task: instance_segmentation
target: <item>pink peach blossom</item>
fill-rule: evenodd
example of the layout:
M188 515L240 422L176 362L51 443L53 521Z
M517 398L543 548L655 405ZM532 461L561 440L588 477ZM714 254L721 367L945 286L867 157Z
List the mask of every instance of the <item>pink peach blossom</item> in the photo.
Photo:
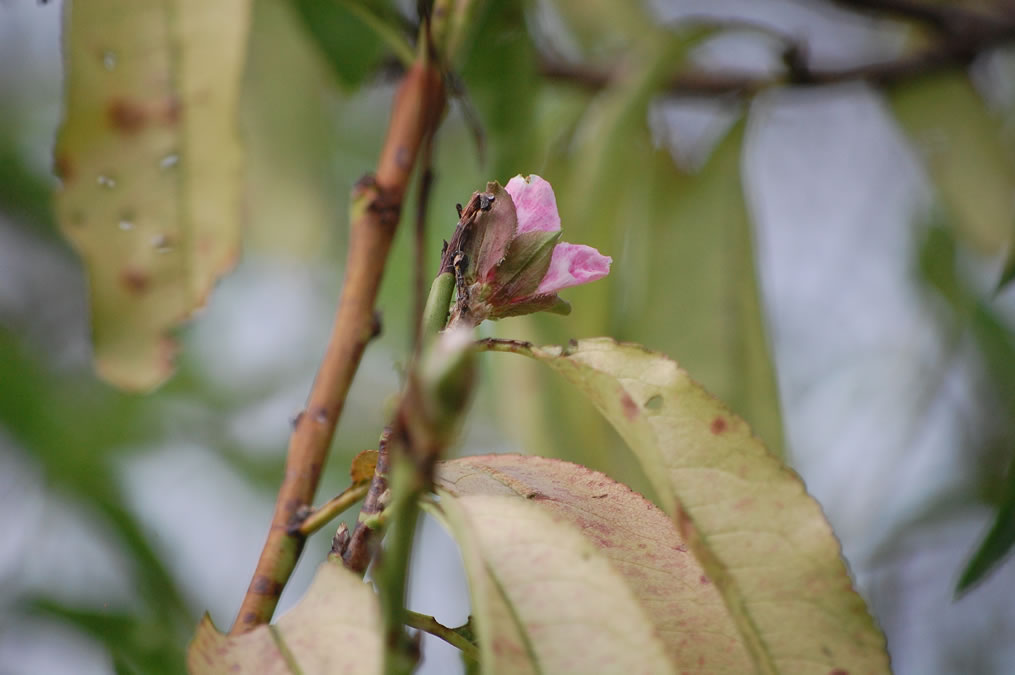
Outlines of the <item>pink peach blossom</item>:
M598 280L608 275L612 261L611 257L602 255L595 248L585 245L562 242L557 244L553 250L550 265L537 290L537 294L546 294L555 293L566 288Z

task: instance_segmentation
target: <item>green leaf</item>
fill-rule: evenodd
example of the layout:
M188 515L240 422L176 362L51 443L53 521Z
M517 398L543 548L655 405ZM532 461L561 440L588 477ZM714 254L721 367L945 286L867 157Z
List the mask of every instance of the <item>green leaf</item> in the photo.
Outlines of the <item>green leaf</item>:
M719 145L701 172L693 175L680 174L667 153L655 153L643 212L631 214L647 232L630 243L629 257L619 262L627 278L630 297L615 335L623 339L633 339L674 355L692 375L745 419L773 452L782 455L784 442L778 390L762 307L755 264L753 232L740 180L744 125L739 123Z
M519 235L513 239L503 261L496 269L493 282L497 290L491 299L491 303L507 302L515 298L522 298L534 294L549 268L553 251L561 236L561 231L552 232L527 232Z
M536 504L510 495L472 495L455 498L444 493L441 503L444 518L459 544L469 581L481 657L481 673L490 674L628 672L665 674L675 672L650 619L609 559L572 526L558 521Z
M752 669L748 654L715 586L710 583L697 560L690 554L671 519L643 497L601 473L561 460L515 455L488 455L463 458L440 464L436 478L437 486L457 498L485 495L531 502L556 521L579 531L612 564L635 597L661 639L672 665L681 671L720 673L746 673ZM586 612L591 616L603 616L605 611L595 606L596 593L588 593ZM545 582L539 571L529 582L540 586ZM482 631L486 617L481 614L475 618ZM499 634L496 625L486 627L488 633Z
M240 235L241 155L236 129L237 105L245 55L249 0L208 3L197 0L152 1L100 0L70 6L65 33L66 73L65 118L57 140L55 166L62 183L56 207L63 232L80 254L88 271L96 368L105 379L125 389L148 390L170 376L175 345L167 333L206 301L214 282L236 262Z
M1008 468L1008 478L1007 493L1003 502L999 508L989 531L972 556L962 574L956 588L956 595L960 595L974 586L1006 558L1015 546L1015 463Z
M393 12L383 11L382 3L357 0L294 0L295 7L307 32L325 57L341 84L350 89L357 87L378 63L385 51L385 41L403 62L412 62L413 51L395 23Z
M313 581L301 601L274 625L261 627L241 635L231 636L218 633L207 614L202 620L187 653L188 672L192 675L244 674L271 675L313 675L329 673L353 673L371 675L380 671L382 653L381 628L377 599L370 586L337 562L328 561L320 566Z
M941 201L952 216L958 233L963 240L981 252L992 255L1010 251L1015 241L1015 154L1004 140L1001 120L990 113L966 76L959 71L930 78L920 78L894 91L890 100L898 120L914 143L936 185Z
M853 590L837 541L818 504L807 494L801 480L753 436L747 425L690 378L675 362L637 346L603 339L579 341L568 348L506 345L501 348L535 357L565 377L599 409L630 446L683 537L722 596L759 673L798 672L803 664L828 672L888 673L889 667L884 640L858 594Z

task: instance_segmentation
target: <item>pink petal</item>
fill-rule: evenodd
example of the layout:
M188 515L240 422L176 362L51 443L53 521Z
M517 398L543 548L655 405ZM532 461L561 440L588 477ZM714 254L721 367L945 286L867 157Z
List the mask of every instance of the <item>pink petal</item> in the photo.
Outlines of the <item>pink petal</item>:
M550 265L537 290L538 294L555 293L562 289L598 280L606 276L609 272L612 258L601 254L594 248L589 246L563 242L556 245L553 251Z
M504 189L511 195L517 214L517 234L534 231L555 232L562 228L553 191L551 185L539 176L533 174L525 177L519 175L512 177Z

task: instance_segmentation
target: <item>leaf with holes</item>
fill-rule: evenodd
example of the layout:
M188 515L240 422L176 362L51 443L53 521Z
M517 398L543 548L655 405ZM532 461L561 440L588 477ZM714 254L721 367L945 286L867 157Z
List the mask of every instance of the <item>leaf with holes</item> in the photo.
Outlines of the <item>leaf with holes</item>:
M816 502L808 495L799 477L771 454L751 433L747 425L696 383L670 359L637 346L604 339L578 341L569 348L535 347L522 343L501 344L499 349L521 353L542 361L575 385L606 417L631 448L690 549L715 584L758 672L821 672L888 673L889 668L884 639L850 581L838 543Z
M440 464L435 483L449 495L459 498L483 495L529 501L558 522L578 530L618 572L662 640L672 665L682 672L688 670L715 673L746 673L752 668L748 654L715 586L686 546L670 518L642 496L601 473L561 460L517 455L490 455L461 458ZM502 627L499 621L513 621L510 614L500 616L477 613L476 624L496 641L501 636L526 632L525 625ZM606 610L594 607L599 595L591 594L584 600L589 616L606 616ZM488 562L486 574L493 574L493 565L511 564L511 560ZM501 584L507 595L517 590ZM538 572L529 582L540 584Z
M204 303L216 279L233 265L238 255L240 226L241 156L236 129L237 106L245 56L249 0L232 0L210 3L197 0L145 1L100 0L68 6L64 35L67 59L64 120L56 143L55 170L61 181L56 207L63 232L81 256L89 276L91 316L96 368L104 379L125 389L148 390L170 376L175 345L167 333Z
M207 615L202 620L187 653L188 672L192 675L214 675L229 673L268 675L341 673L371 675L380 671L382 651L380 614L375 595L370 586L337 562L326 562L319 567L313 582L300 602L274 625L260 627L241 635L230 636L218 632Z

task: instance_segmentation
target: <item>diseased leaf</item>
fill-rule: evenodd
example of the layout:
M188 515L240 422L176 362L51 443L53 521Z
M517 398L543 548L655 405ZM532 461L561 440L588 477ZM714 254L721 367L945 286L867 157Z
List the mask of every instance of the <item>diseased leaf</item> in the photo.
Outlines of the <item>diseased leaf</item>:
M170 375L175 346L167 332L205 302L216 279L234 264L238 254L240 225L241 155L236 132L237 105L245 55L249 0L227 0L211 3L194 0L152 1L100 0L68 6L64 39L67 57L65 118L56 143L55 168L62 182L56 208L63 232L80 254L88 271L96 368L103 378L125 389L144 390L157 386Z
M601 672L655 675L675 672L646 612L608 559L574 528L555 519L537 505L515 496L475 495L456 498L444 492L441 504L444 516L460 547L469 580L481 657L481 672L490 674L567 673L581 674Z
M990 113L966 76L961 71L929 78L920 78L894 91L891 101L895 114L915 145L935 183L944 206L952 213L959 235L977 250L989 254L1010 253L1010 246L1015 245L1015 152L1003 141L1002 122Z
M273 625L260 627L246 634L230 636L218 632L207 615L202 620L187 653L188 672L192 675L244 674L271 675L293 674L306 675L358 674L371 675L380 672L382 650L380 617L376 597L370 586L339 563L329 561L319 567L313 582L300 602Z
M435 484L455 497L490 495L530 501L555 519L579 530L621 574L663 641L672 664L681 672L750 673L752 665L721 597L686 546L669 517L637 493L601 473L561 460L515 455L488 455L462 458L440 464Z
M634 345L596 338L579 342L568 348L511 346L507 348L539 359L564 376L594 403L631 447L667 510L676 520L680 533L720 592L759 673L810 672L888 673L889 667L883 636L875 625L862 599L853 589L836 540L817 503L806 492L800 478L765 449L744 422L688 377L672 360Z

